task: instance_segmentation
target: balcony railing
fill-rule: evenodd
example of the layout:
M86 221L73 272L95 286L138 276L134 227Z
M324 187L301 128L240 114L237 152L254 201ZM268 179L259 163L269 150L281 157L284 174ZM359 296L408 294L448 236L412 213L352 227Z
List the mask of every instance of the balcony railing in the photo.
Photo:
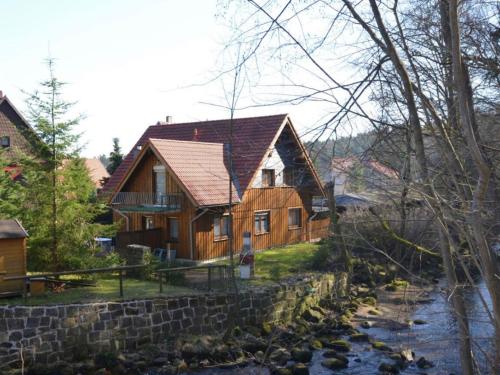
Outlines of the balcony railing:
M181 208L183 197L183 193L176 193L162 194L142 192L118 192L112 200L112 205L119 207L119 208L137 211L179 211Z

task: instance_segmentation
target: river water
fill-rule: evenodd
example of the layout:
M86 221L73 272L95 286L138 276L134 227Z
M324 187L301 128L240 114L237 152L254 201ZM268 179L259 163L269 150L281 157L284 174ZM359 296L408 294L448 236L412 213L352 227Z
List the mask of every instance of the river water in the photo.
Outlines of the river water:
M360 329L379 341L383 341L394 349L403 348L411 348L415 353L417 359L422 356L434 363L435 367L425 370L421 370L414 364L401 371L402 374L461 374L458 349L457 326L445 293L439 289L431 293L432 302L422 305L413 313L412 320L421 319L428 323L394 331L383 328ZM465 293L466 303L469 310L470 322L476 360L481 374L488 374L489 363L484 353L491 353L493 328L486 311L482 304L477 290L470 288ZM334 374L378 374L378 368L382 362L392 363L386 355L371 348L368 343L353 343L350 356L349 368L342 370L336 370ZM269 371L250 366L242 369L217 369L205 370L198 373L205 375L238 374L243 375L267 375ZM325 368L321 365L322 358L322 351L315 351L310 368L310 375L332 374L332 371ZM489 304L492 303L483 281L477 287Z

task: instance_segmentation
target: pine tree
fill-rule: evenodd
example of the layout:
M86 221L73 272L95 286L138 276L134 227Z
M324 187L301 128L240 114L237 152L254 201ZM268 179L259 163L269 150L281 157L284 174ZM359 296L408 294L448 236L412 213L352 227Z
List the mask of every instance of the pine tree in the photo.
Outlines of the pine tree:
M110 153L109 158L109 165L106 167L111 176L121 163L123 159L123 155L121 151L121 148L119 144L119 139L117 138L113 138L113 151Z
M62 99L62 89L66 84L57 79L54 73L54 61L50 58L47 62L50 78L40 84L40 90L30 94L27 100L30 119L37 134L43 142L37 150L37 154L34 159L26 158L21 162L23 173L23 180L18 196L21 201L16 216L21 219L30 234L29 248L29 263L31 269L46 269L50 267L55 270L84 267L93 260L90 243L95 236L109 233L114 227L94 224L92 220L106 208L95 199L95 190L83 161L78 156L80 148L78 144L80 135L74 131L83 116L70 117L70 113L74 104Z

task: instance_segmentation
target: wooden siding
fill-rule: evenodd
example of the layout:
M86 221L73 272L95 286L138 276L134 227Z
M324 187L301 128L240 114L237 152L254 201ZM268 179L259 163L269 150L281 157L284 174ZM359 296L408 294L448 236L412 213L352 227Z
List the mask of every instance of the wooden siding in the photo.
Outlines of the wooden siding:
M153 167L160 164L160 162L156 156L150 150L148 154L144 156L123 187L120 191L127 192L154 192L154 176ZM176 182L174 178L167 172L166 175L166 194L183 192L181 188Z
M26 238L19 238L17 239L0 239L0 271L7 271L5 275L0 275L0 292L11 292L22 291L23 285L22 281L3 281L3 277L7 277L25 275L26 273Z
M258 250L290 244L308 240L316 235L319 228L328 226L328 220L317 220L313 227L314 233L309 233L308 220L311 214L311 196L300 194L294 187L276 187L272 188L258 188L250 189L246 192L242 204L235 206L233 213L234 250L237 254L243 248L243 234L246 230L252 234L252 248ZM216 257L228 256L228 240L218 240L214 239L213 222L214 216L221 213L213 210L198 219L195 224L195 235L196 243L195 260L206 260ZM254 228L254 215L256 211L270 211L270 229L268 233L256 234ZM288 208L302 208L301 228L288 229Z
M328 221L317 219L310 223L308 219L312 214L312 193L301 193L296 187L270 187L268 188L251 188L246 191L241 204L234 206L233 218L234 249L236 254L243 248L243 233L247 231L252 233L252 248L258 250L300 242L324 236L324 228L328 226ZM191 259L190 227L192 218L203 211L194 207L185 194L181 212L123 212L129 219L129 231L140 231L146 229L142 226L144 216L153 217L153 228L161 228L161 238L159 242L164 244L164 249L169 238L168 218L177 218L179 222L179 242L170 246L177 251L177 257ZM207 260L228 255L228 241L214 239L213 223L214 215L224 213L224 208L211 208L195 221L193 227L193 244L194 260ZM138 192L152 192L154 185L153 166L160 162L151 151L143 159L131 175L121 191ZM268 233L260 234L254 234L254 217L255 211L270 211L270 229ZM288 208L302 208L301 224L300 228L288 229ZM167 182L167 193L182 192L180 186L169 176ZM113 216L116 223L124 219L115 212ZM123 221L120 231L126 231L125 225Z

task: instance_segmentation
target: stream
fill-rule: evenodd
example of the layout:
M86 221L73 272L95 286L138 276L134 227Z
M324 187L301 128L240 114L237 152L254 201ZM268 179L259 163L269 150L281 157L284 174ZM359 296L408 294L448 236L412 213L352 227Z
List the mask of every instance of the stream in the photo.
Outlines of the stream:
M423 370L418 368L414 363L399 373L404 374L461 374L458 349L457 326L445 293L438 289L430 294L431 302L419 306L412 316L412 320L421 319L428 324L415 325L410 328L395 330L373 327L369 329L360 328L360 331L367 333L375 339L386 343L394 349L403 348L411 348L417 359L423 356L434 363L434 368ZM476 361L482 374L488 374L488 362L484 353L491 352L492 346L493 327L490 321L477 292L471 288L465 293L466 303L469 308L470 322ZM393 363L384 353L371 349L371 345L367 343L352 343L352 351L348 354L349 360L349 368L341 370L335 370L335 374L378 374L378 368L382 362ZM261 371L255 365L240 369L213 369L196 372L200 375L220 375L224 374L259 375L266 375L270 373L266 370ZM323 350L319 350L314 353L309 369L311 375L333 374L332 370L324 368L321 364ZM481 282L477 286L489 304L491 302L485 284Z

